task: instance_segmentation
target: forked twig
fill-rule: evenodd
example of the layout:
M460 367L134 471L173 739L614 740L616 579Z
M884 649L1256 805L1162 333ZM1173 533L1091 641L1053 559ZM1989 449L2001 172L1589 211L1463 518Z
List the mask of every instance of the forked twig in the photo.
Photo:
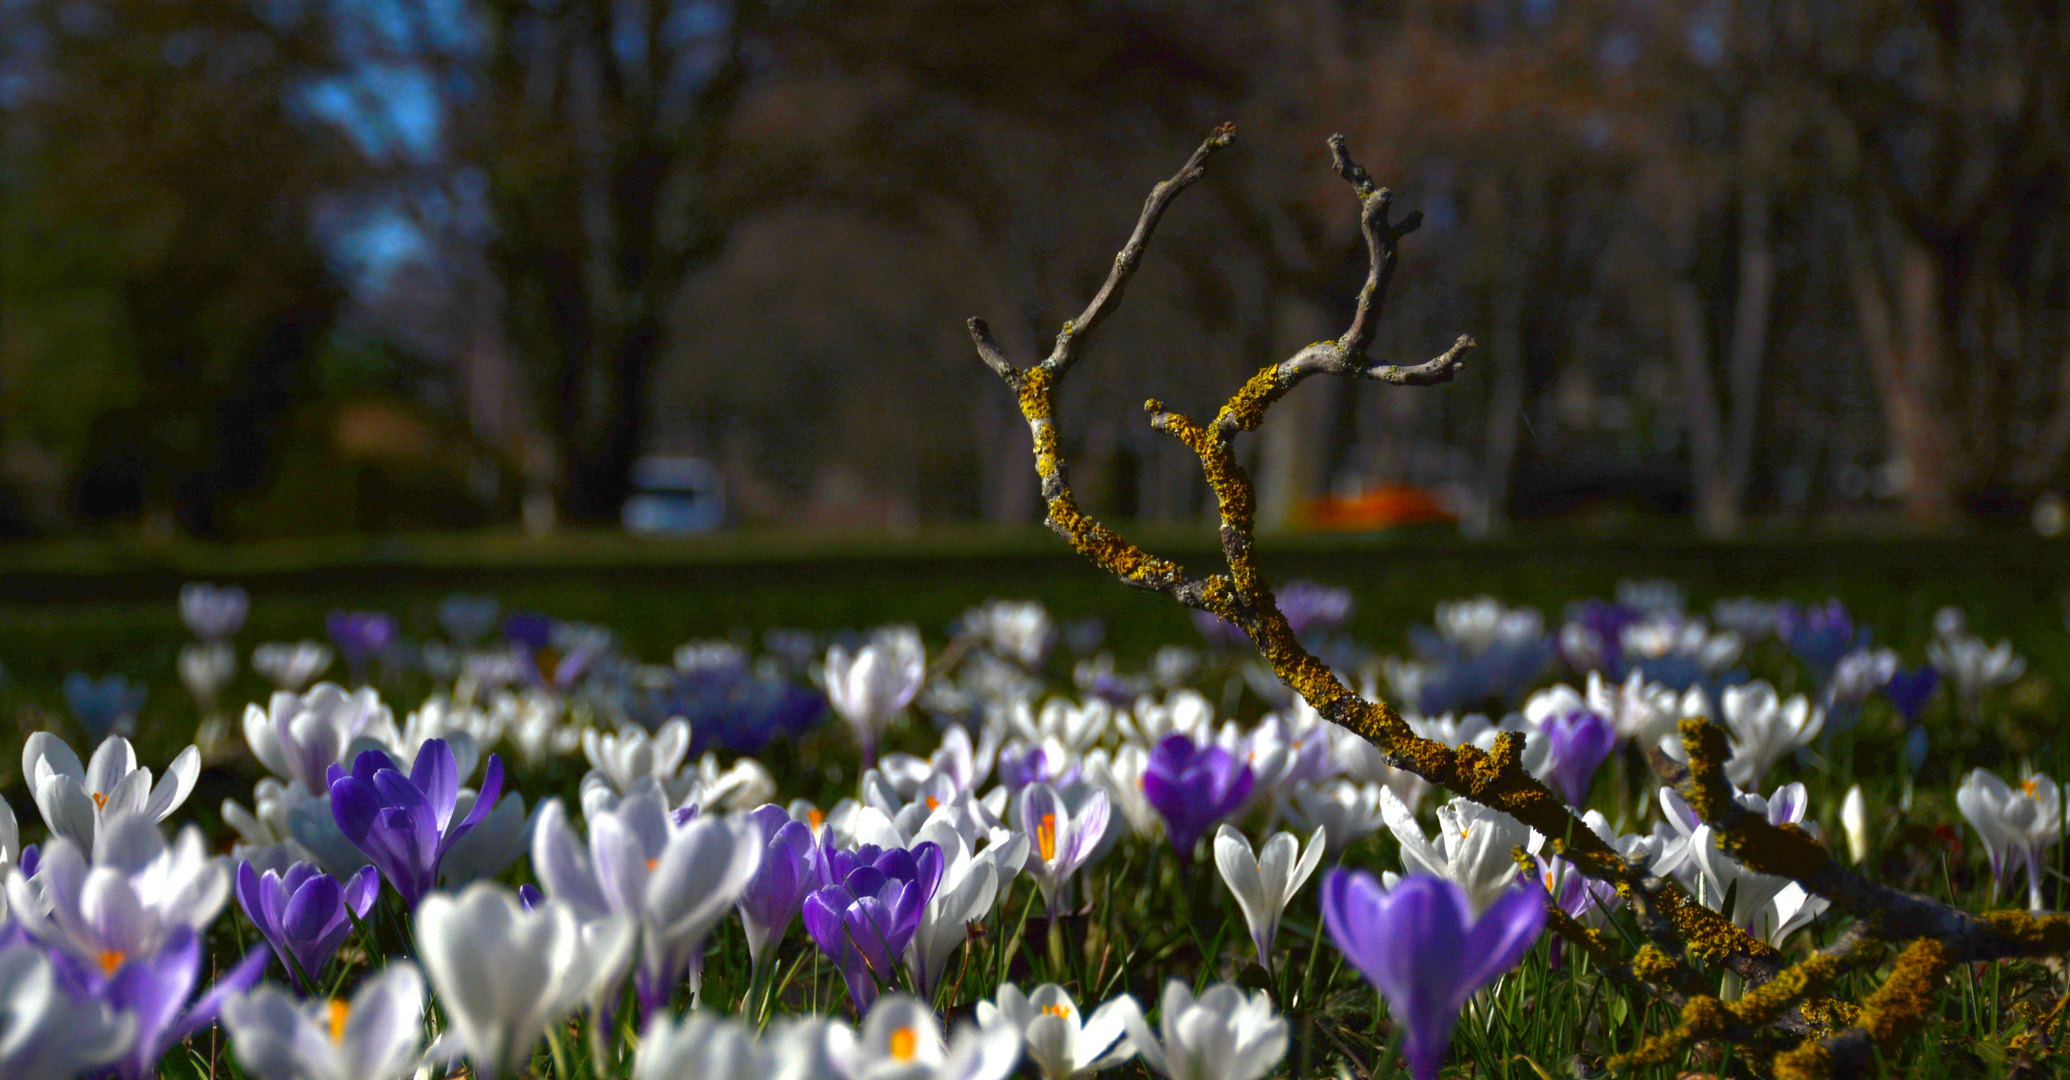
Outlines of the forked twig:
M1756 872L1786 875L1859 920L1835 945L1792 966L1773 948L1692 899L1680 885L1630 864L1521 764L1522 737L1506 733L1491 750L1450 746L1416 735L1388 702L1361 699L1298 642L1258 569L1255 553L1255 493L1232 448L1236 434L1257 429L1271 405L1312 374L1342 375L1417 387L1454 379L1475 342L1463 334L1441 355L1411 367L1381 363L1367 357L1402 240L1421 224L1417 213L1391 220L1392 195L1352 160L1341 135L1329 139L1333 166L1357 198L1369 265L1351 324L1338 339L1314 343L1257 372L1204 424L1149 400L1150 423L1192 449L1217 500L1224 570L1199 577L1137 546L1082 511L1071 490L1054 418L1057 387L1125 290L1164 212L1235 136L1227 123L1210 134L1173 176L1153 187L1131 234L1099 290L1078 318L1065 323L1049 356L1027 369L1014 366L980 318L968 323L979 358L1015 392L1033 439L1048 525L1080 553L1130 586L1158 592L1232 622L1248 635L1277 676L1326 719L1369 740L1390 764L1522 821L1581 873L1614 886L1649 943L1628 959L1613 955L1604 936L1557 917L1553 928L1590 954L1615 979L1681 1011L1677 1028L1644 1044L1621 1064L1660 1060L1696 1040L1725 1040L1773 1053L1776 1070L1791 1076L1856 1076L1924 1019L1943 972L1960 961L2049 954L2070 950L2070 916L1999 911L1975 917L1936 901L1878 885L1840 866L1802 830L1778 828L1738 807L1722 775L1723 733L1706 721L1684 723L1691 766L1672 777L1729 854ZM1883 987L1858 1008L1824 996L1837 975L1880 958L1885 943L1908 942ZM1702 992L1699 962L1736 972L1750 990L1730 1004Z

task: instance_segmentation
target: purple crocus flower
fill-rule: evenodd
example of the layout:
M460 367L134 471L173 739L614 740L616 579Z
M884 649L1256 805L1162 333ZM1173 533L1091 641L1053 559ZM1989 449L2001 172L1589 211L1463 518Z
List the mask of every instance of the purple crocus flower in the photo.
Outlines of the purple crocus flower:
M1182 858L1188 859L1199 840L1223 818L1241 806L1248 797L1256 779L1248 763L1240 763L1219 746L1198 747L1184 734L1171 734L1160 741L1150 753L1142 783L1146 799L1165 819L1169 836Z
M814 858L815 842L812 828L791 818L783 807L765 804L746 815L760 830L766 848L759 866L737 901L753 963L759 964L765 951L781 941L792 921L798 917L806 894L819 884Z
M497 755L490 756L478 798L465 820L453 820L460 782L454 757L445 740L431 739L423 744L408 775L401 773L387 755L374 749L359 754L349 775L342 766L332 765L328 772L333 817L341 832L373 863L410 908L435 887L442 858L456 841L472 830L494 806L502 786L502 765Z
M1416 1080L1435 1080L1461 1008L1473 994L1518 963L1538 939L1546 919L1543 894L1529 887L1512 887L1476 919L1464 891L1455 883L1427 875L1410 876L1388 891L1369 873L1334 869L1324 883L1322 905L1325 926L1347 961L1381 992L1405 1034L1404 1053Z
M354 917L365 918L378 894L380 877L373 866L363 867L344 884L308 862L296 862L284 874L271 870L260 873L246 860L237 871L236 892L241 907L269 943L299 989L306 993L351 931Z
M1924 665L1916 672L1899 670L1893 674L1882 689L1902 716L1907 726L1916 723L1939 685L1939 673L1930 665Z
M1585 801L1593 775L1615 747L1617 733L1604 718L1591 711L1582 710L1548 718L1540 728L1550 744L1549 781L1571 805L1579 806Z
M367 663L376 655L386 650L397 638L397 623L391 615L378 612L346 612L334 610L326 618L326 630L351 671L354 682L363 682Z
M803 918L808 933L821 952L833 960L842 973L858 1015L865 1014L879 993L879 979L895 978L896 966L919 928L921 920L938 887L944 867L940 847L929 840L909 849L879 850L870 845L823 860L823 868L834 869L850 866L839 882L814 891L803 902Z
M1778 635L1788 648L1813 674L1815 683L1822 686L1830 681L1839 660L1849 652L1868 645L1868 631L1864 626L1859 634L1845 606L1836 598L1831 598L1824 604L1800 608L1795 603L1784 602L1778 606L1776 625Z
M1067 784L1077 778L1078 770L1060 744L1053 739L1040 743L1014 742L998 752L997 771L1002 783L1015 792L1035 783Z
M265 949L254 949L198 999L189 1002L202 974L203 950L200 935L191 926L175 926L156 955L134 955L123 958L111 971L59 949L50 954L64 988L77 999L99 1001L117 1012L133 1014L136 1024L135 1038L128 1053L115 1064L114 1074L122 1080L147 1080L156 1075L160 1060L171 1046L214 1022L224 1002L249 990L259 979L272 955Z

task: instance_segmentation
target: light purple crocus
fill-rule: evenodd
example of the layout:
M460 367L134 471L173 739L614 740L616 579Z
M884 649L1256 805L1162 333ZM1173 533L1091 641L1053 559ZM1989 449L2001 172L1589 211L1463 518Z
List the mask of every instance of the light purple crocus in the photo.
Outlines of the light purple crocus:
M1519 885L1500 897L1476 919L1463 888L1449 881L1426 875L1409 876L1388 891L1369 873L1335 869L1325 881L1322 902L1325 927L1346 960L1380 991L1405 1035L1404 1052L1416 1080L1435 1080L1461 1009L1473 994L1518 963L1536 942L1546 921L1542 892Z
M1076 872L1090 859L1107 830L1111 808L1105 791L1096 789L1075 815L1061 795L1049 783L1034 783L1021 791L1020 824L1031 845L1026 869L1037 882L1051 916L1060 914L1058 903Z
M1236 761L1226 750L1214 745L1199 748L1184 734L1170 734L1151 750L1142 782L1145 798L1166 820L1168 834L1182 858L1190 859L1198 840L1225 817L1239 808L1250 794L1255 778L1249 764Z
M367 664L376 655L386 650L397 638L397 624L393 616L379 612L346 612L333 610L326 618L326 630L350 669L354 682L363 684Z
M1579 806L1585 801L1594 774L1616 745L1616 731L1604 718L1591 711L1579 710L1548 718L1540 729L1550 744L1549 781L1571 805Z
M249 990L259 979L272 955L265 949L254 949L201 996L189 1002L199 982L204 957L200 933L185 925L174 928L157 954L124 956L115 964L87 962L58 949L51 952L61 982L76 999L98 1001L117 1012L135 1016L135 1038L128 1053L116 1062L113 1073L122 1080L146 1080L156 1075L160 1060L171 1046L214 1022L224 1002Z
M737 901L753 964L759 964L765 952L782 940L792 921L798 917L805 896L818 883L814 861L815 841L811 827L790 818L785 808L767 803L746 815L760 830L765 849L760 865Z
M354 918L365 918L378 894L380 879L374 866L363 867L344 884L307 862L296 862L284 874L271 870L259 873L248 860L239 865L235 888L241 908L265 937L299 989L306 993L352 930Z
M910 849L881 849L865 844L851 852L822 849L821 866L825 872L838 875L838 882L818 889L805 898L802 911L807 932L821 952L833 960L842 973L858 1015L865 1014L879 993L879 981L895 978L896 966L917 932L921 920L938 887L943 870L943 858L939 845L925 841Z
M372 749L358 755L349 774L340 765L331 766L328 773L333 818L344 836L363 852L410 907L436 886L441 860L456 841L471 831L491 811L502 788L502 766L498 756L490 756L479 796L464 820L454 821L460 781L453 752L443 739L430 739L422 745L409 774L403 774L386 754Z

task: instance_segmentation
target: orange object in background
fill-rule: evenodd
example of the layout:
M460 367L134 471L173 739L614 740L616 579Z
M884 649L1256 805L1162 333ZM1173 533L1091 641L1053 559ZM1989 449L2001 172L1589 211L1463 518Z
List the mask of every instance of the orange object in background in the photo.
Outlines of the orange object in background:
M1398 525L1457 521L1457 515L1445 507L1437 494L1428 490L1404 485L1394 485L1373 489L1354 497L1327 496L1310 502L1303 508L1302 523L1307 527L1319 530L1350 531L1380 530Z

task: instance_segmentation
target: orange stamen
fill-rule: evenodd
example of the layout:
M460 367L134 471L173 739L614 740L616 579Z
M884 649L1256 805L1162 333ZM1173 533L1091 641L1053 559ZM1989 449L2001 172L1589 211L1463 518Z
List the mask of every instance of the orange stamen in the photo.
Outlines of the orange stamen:
M889 1050L892 1057L899 1061L909 1061L914 1058L918 1047L918 1031L912 1027L900 1027L893 1032L890 1039Z
M825 822L826 818L825 812L815 808L807 811L807 819L810 827L816 830Z
M98 963L106 975L113 975L126 960L126 953L114 950L105 950L98 957Z
M328 1002L328 1018L330 1039L334 1045L341 1044L350 1011L349 1003L341 1000L333 999Z
M104 809L106 805L108 797L105 793L97 792L93 792L91 797L97 809Z
M1043 1006L1042 1012L1069 1021L1072 1017L1069 1006L1058 1004Z
M1053 861L1056 856L1056 823L1055 814L1044 814L1037 830L1037 843L1040 856L1045 862Z

